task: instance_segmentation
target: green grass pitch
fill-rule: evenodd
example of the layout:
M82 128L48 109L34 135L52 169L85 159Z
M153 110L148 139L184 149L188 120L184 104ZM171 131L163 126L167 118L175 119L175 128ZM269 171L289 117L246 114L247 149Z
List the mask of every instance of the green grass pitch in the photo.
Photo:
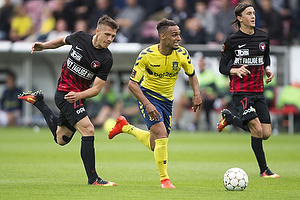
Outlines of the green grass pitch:
M0 200L25 199L88 199L143 199L226 199L300 199L300 135L279 134L263 142L269 168L282 176L277 179L264 179L259 177L259 172L256 160L250 146L250 135L246 133L216 133L200 132L196 133L180 132L171 132L168 145L169 155L168 173L176 189L161 189L158 173L152 152L148 150L132 136L125 134L121 134L112 140L108 140L106 133L98 128L95 133L96 165L98 174L103 178L117 183L117 187L104 187L87 185L87 179L80 156L80 134L76 133L71 143L63 147L55 144L48 129L43 128L37 133L31 128L0 128ZM248 187L243 191L227 191L224 187L222 182L225 171L232 167L238 167L243 169L247 172L249 179Z

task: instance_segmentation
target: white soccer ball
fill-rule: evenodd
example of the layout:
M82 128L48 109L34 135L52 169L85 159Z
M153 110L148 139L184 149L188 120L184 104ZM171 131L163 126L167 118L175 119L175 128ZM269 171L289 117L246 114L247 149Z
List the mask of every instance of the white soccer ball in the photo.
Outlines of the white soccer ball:
M224 187L228 190L233 191L241 191L245 189L247 187L248 183L248 177L245 171L239 168L231 168L225 172L223 180Z

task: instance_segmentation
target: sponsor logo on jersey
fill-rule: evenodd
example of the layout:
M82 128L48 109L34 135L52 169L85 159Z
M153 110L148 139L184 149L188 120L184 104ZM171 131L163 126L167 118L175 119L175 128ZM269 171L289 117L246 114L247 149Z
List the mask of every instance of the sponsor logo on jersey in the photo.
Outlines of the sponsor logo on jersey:
M237 49L239 50L235 50L235 55L238 56L249 56L249 49Z
M71 54L70 52L71 57L75 59L76 61L80 61L82 59L82 55L77 52L73 49L72 48Z
M244 110L244 111L242 115L246 115L250 113L256 112L256 111L251 105L248 109Z
M263 65L264 63L263 56L259 56L255 57L235 57L234 64L235 65L250 65L248 66L255 65Z
M71 58L68 58L66 64L67 62L67 68L74 73L79 76L83 78L88 80L92 80L92 79L95 75L96 74L92 72L79 65L73 61L72 60Z
M160 67L160 64L150 64L151 67Z
M262 41L259 45L259 49L263 52L264 52L266 48L266 44L263 42Z
M168 77L173 77L178 75L178 71L174 72L176 73L169 72L159 73L151 71L149 68L146 69L147 71L150 75L155 75L153 76L161 78Z
M84 112L86 110L84 109L86 108L82 107L77 110L76 111L77 114L80 114Z
M95 69L100 67L100 62L96 60L94 60L93 62L92 60L91 66L94 70Z
M241 48L247 45L245 44L241 44L243 45L238 45L238 48Z

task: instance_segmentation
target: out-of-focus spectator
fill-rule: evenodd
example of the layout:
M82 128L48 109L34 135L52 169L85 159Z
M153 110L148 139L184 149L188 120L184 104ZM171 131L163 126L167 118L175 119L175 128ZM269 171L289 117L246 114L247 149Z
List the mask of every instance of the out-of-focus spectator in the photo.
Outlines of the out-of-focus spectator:
M107 0L96 0L96 5L91 14L90 15L89 20L89 24L88 28L90 33L93 34L94 34L93 31L95 30L99 17L104 15L105 14L113 18L115 18L115 14L116 14L111 3L111 1Z
M191 18L189 18L185 20L185 25L181 35L184 43L187 44L206 44L207 40L206 38L206 34L205 30L202 25L202 21L199 19L195 17Z
M199 75L198 73L199 88L201 93L202 101L202 106L201 110L204 111L206 123L205 128L207 130L211 130L210 114L213 109L213 105L216 97L217 97L216 78L216 73L211 70L206 68L205 58L203 57L199 59L198 67L199 65ZM181 97L175 106L175 111L173 129L181 129L181 128L179 123L183 113L186 108L190 109L192 105L192 99L193 95L191 90L188 90L183 93ZM194 131L198 129L198 125L200 117L200 112L202 111L197 111L194 115L193 122L188 124L188 131Z
M58 19L56 22L56 26L55 30L51 31L48 35L46 39L46 41L50 41L51 40L59 37L63 37L68 35L72 33L69 31L68 30L68 26L67 22L63 19Z
M26 39L27 37L34 33L34 31L32 21L25 9L22 5L16 5L14 9L14 15L11 22L10 35L10 40L14 42Z
M204 29L207 37L207 41L214 41L215 39L216 26L215 23L215 17L213 13L209 10L207 8L207 2L204 0L197 0L195 4L195 13L192 15L197 18L201 21L202 26Z
M146 13L146 17L148 17L148 16L161 10L164 9L164 1L162 0L152 1L154 0L140 0L139 2L141 6L145 9Z
M79 19L75 21L75 23L74 32L81 31L87 32L88 30L88 24L86 20L84 19Z
M49 33L54 30L56 25L56 21L52 11L49 7L44 7L44 10L41 22L41 26L38 32L37 33L37 40L40 41L45 41Z
M140 33L140 29L141 25L145 18L145 11L143 7L138 4L138 0L126 0L126 6L122 8L115 18L120 27L119 31L116 37L116 41L119 42L136 42L140 39L138 37Z
M107 119L112 118L116 119L119 115L120 110L119 110L117 105L118 99L118 95L116 91L115 91L113 87L113 83L111 80L107 80L107 81L104 86L103 91L104 92L101 92L96 96L90 99L88 99L87 106L86 106L89 111L88 113L90 113L89 117L90 117L93 124L97 127L102 127L104 123Z
M95 0L73 0L69 3L71 4L70 6L74 8L75 16L75 20L82 19L89 19L89 17L92 11L95 6Z
M137 100L130 90L128 88L128 81L123 84L123 88L122 90L120 99L117 104L117 109L116 109L119 113L118 117L119 116L122 115L126 117L126 119L127 119L136 124L142 119L140 114L137 102Z
M53 9L53 14L57 22L60 19L64 19L67 23L68 31L73 31L74 27L75 20L76 20L74 7L72 6L71 2L69 2L66 0L54 0L54 1L51 5L51 6Z
M269 36L271 45L280 45L282 44L283 36L283 21L281 16L279 12L274 9L271 0L261 0L259 4L256 0L255 0L256 8L257 8L257 12L259 12L260 18L260 23L258 23L262 26L260 28L267 32Z
M7 74L6 81L6 87L2 95L1 101L0 114L0 125L3 126L13 126L18 125L19 122L21 118L22 106L22 101L17 98L18 94L19 94L23 91L21 89L17 87L16 82L16 75L12 72L9 71Z
M174 0L171 6L165 8L165 13L166 11L169 15L168 18L174 20L180 28L182 31L184 28L184 24L186 19L191 17L193 12L190 10L189 9L187 5L187 1L185 0Z
M233 8L230 4L230 0L220 0L221 4L221 10L217 13L216 18L216 39L215 37L216 42L220 43L224 42L224 39L231 34L235 32L235 31L234 27L230 25L231 21L235 18L234 16L234 12Z
M157 26L157 21L155 20L148 20L144 22L143 22L141 30L140 41L140 43L149 44L158 43L159 41L159 37L157 33L156 24Z
M9 39L9 35L10 29L11 18L13 14L13 10L14 6L11 2L10 0L5 0L3 5L0 9L0 40L7 40Z

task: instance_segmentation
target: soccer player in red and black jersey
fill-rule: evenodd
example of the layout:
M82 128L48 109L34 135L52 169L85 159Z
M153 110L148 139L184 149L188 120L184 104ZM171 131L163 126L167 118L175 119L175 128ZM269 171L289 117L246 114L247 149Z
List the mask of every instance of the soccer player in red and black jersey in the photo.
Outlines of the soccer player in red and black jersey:
M273 178L277 178L280 176L274 173L268 168L263 148L262 141L268 139L271 135L271 123L269 111L263 93L264 88L263 75L265 71L267 76L266 83L271 82L274 76L270 68L269 45L269 39L267 33L260 30L255 27L255 11L253 6L249 4L241 3L236 6L234 11L236 19L231 23L237 26L239 30L227 38L221 49L222 54L219 66L219 72L230 77L230 90L232 94L232 99L239 116L234 116L229 110L225 109L221 112L222 118L218 125L218 131L221 132L227 125L232 124L241 128L251 133L251 145L257 160L260 170L261 177Z
M57 90L55 94L55 102L60 111L59 116L55 115L45 102L42 91L24 93L20 94L18 98L26 101L37 107L43 115L54 137L55 142L61 145L65 145L70 142L77 129L82 136L81 147L81 156L88 178L88 184L106 186L115 186L115 183L103 180L97 174L95 167L94 132L94 127L89 118L84 106L85 99L96 96L102 89L113 64L113 60L111 52L107 48L115 38L119 25L110 17L104 14L98 21L94 36L80 31L64 37L54 39L45 43L35 42L32 47L32 53L35 51L41 51L45 49L54 49L66 45L72 45L68 55L62 66L61 73L58 82Z

